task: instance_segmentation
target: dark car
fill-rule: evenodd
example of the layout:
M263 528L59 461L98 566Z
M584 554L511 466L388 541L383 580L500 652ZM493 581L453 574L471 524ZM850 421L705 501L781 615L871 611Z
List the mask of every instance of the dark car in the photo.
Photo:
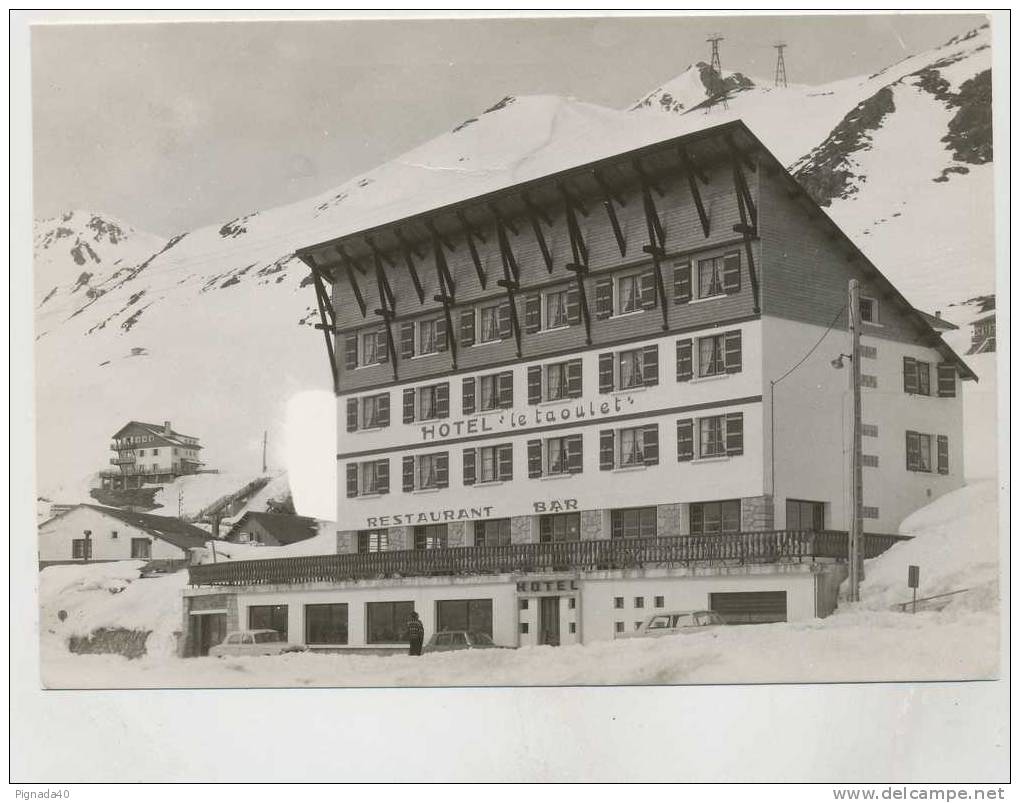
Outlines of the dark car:
M497 648L491 637L484 633L473 631L446 630L435 633L424 647L423 652L427 653L460 650Z

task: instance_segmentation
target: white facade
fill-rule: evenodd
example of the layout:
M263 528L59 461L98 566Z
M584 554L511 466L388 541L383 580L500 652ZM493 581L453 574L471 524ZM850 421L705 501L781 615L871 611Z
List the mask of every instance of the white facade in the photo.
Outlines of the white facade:
M85 530L90 531L89 540L92 561L132 560L132 542L148 541L149 558L181 560L188 557L186 551L153 535L149 531L128 524L103 512L87 507L77 507L71 511L42 523L38 531L39 559L40 563L61 562L73 562L83 559L75 557L74 541L86 539ZM135 549L144 549L138 542Z

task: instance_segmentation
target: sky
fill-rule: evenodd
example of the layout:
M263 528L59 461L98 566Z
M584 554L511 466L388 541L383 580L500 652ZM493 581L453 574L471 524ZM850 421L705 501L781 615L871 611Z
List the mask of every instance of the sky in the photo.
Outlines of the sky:
M145 231L167 236L318 194L380 164L449 129L507 95L554 94L623 109L711 53L705 37L720 34L721 66L772 82L777 42L785 42L789 82L815 84L873 72L984 23L979 15L894 15L845 16L618 17L550 19L425 19L37 25L31 29L34 217L45 218L74 207L107 214Z

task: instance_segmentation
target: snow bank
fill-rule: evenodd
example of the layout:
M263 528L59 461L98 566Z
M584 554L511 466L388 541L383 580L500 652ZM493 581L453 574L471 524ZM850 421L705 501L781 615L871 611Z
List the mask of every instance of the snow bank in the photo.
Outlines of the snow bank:
M265 475L258 472L246 472L227 471L218 473L197 474L178 477L174 482L165 485L156 493L155 502L163 507L163 515L177 515L179 500L183 503L183 512L185 516L195 516L217 501L238 491L250 483L259 479Z

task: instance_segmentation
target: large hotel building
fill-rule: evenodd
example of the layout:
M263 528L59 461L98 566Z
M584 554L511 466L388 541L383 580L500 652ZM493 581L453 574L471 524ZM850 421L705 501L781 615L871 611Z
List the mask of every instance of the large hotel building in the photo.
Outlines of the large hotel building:
M196 566L185 599L188 652L199 655L224 627L272 626L312 648L378 650L400 649L408 611L418 610L428 635L440 630L482 630L502 645L569 644L614 638L656 611L716 610L732 623L811 619L831 613L846 567L850 488L850 407L847 322L848 280L860 282L864 550L869 558L891 545L904 516L964 482L960 381L976 378L930 324L837 227L742 123L733 121L303 248L298 254L312 269L336 395L338 422L337 555Z

